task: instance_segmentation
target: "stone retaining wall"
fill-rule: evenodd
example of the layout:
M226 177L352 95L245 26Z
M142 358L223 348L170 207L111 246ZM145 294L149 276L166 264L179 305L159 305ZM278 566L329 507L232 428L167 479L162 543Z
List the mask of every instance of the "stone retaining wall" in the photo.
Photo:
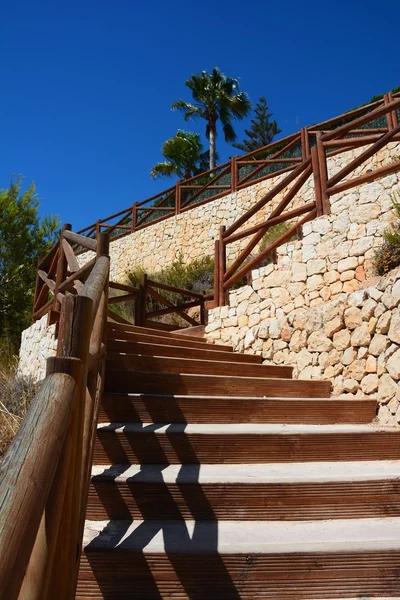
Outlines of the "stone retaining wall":
M214 255L214 241L219 235L219 225L230 226L288 174L285 173L187 211L111 242L110 246L111 268L111 278L115 281L124 282L128 271L139 267L152 274L172 263L179 254L186 264L196 259ZM391 143L353 172L350 177L355 177L371 169L375 169L387 164L400 154L400 143ZM361 148L337 155L328 160L328 170L330 175L334 174L365 149ZM314 183L312 175L292 202L289 208L295 208L314 200ZM264 220L282 199L285 192L281 192L251 219L245 224L246 228ZM247 245L249 237L227 246L227 258L228 262L234 259L240 250ZM366 206L364 212L371 210L371 214L364 217L363 224L370 220L379 220L381 212L376 207ZM365 235L364 229L353 226L351 233L353 239ZM79 256L81 266L93 256L91 252ZM351 222L338 222L337 226L347 227ZM367 204L376 202L371 194Z
M27 329L23 331L22 336L19 357L18 376L29 379L36 383L44 379L46 371L46 362L48 357L56 355L57 342L55 338L55 325L47 325L48 318L46 314Z
M400 175L393 175L335 196L331 198L331 213L306 224L303 229L304 239L281 246L278 251L277 263L252 271L252 283L229 293L229 305L210 311L206 335L209 340L232 344L236 350L262 354L267 364L294 365L296 377L332 379L334 395L365 396L376 396L381 404L379 414L380 420L386 423L400 420L398 380L400 376L400 270L384 278L375 277L373 259L376 250L382 243L382 230L395 219L390 194L399 187Z
M259 331L261 323L267 319L273 320L268 328L268 335L273 341L274 361L287 360L290 353L288 333L274 337L274 328L294 330L289 321L293 312L302 308L309 308L339 299L363 286L372 274L372 259L375 249L382 242L382 231L393 218L389 194L400 181L400 176L389 176L378 182L370 183L331 198L332 214L306 224L303 228L303 240L283 246L278 251L278 263L253 271L253 284L231 293L230 307L211 312L208 333L210 339L221 339L247 351L268 352ZM286 173L188 211L112 242L110 248L112 280L124 282L128 269L141 267L151 274L170 264L180 253L186 263L206 255L212 255L220 223L229 226L281 180ZM54 326L47 328L47 316L23 332L20 355L20 373L38 380L44 378L46 358L55 353ZM400 154L400 144L396 143L387 146L353 173L352 177L387 164ZM328 159L329 175L335 173L363 150L358 149ZM291 204L291 209L314 199L312 176ZM246 227L266 218L282 198L283 192L247 223ZM228 264L249 241L245 239L228 246ZM80 255L79 260L82 266L91 256L91 252ZM316 375L317 371L307 371L308 375ZM306 365L315 367L319 364Z

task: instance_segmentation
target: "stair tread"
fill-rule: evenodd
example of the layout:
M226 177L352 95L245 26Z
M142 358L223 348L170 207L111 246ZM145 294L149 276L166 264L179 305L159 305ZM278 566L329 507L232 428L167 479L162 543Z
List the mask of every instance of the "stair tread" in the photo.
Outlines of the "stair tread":
M328 434L383 433L392 433L400 435L400 428L370 424L325 424L321 425L309 424L277 424L273 423L259 424L252 423L248 424L233 423L221 424L158 423L99 423L97 429L102 432L139 433L173 434L222 435L254 434L265 435L271 434L275 435Z
M96 480L124 483L129 480L136 483L140 482L189 484L194 483L202 484L207 483L280 483L345 482L358 482L396 480L400 479L400 460L376 460L374 461L313 462L295 463L274 463L266 465L257 463L244 464L234 464L170 465L94 465L92 469L92 478Z
M220 375L227 376L232 375L236 377L238 368L242 374L241 376L264 378L292 378L293 367L289 366L281 366L247 363L249 362L233 362L228 360L220 361L215 361L208 358L201 358L148 355L143 354L111 350L107 353L106 370L125 370L131 372L181 373L190 374Z
M166 330L154 328L131 325L120 324L114 323L109 323L107 328L108 332L113 331L124 331L133 334L159 335L159 336L171 339L179 339L186 338L190 339L190 333L187 332L189 328L185 328L187 333L183 334L179 333L179 330L166 331ZM206 339L198 338L203 343L207 343ZM193 335L192 337L197 337Z
M199 348L195 347L155 343L146 342L124 339L113 338L109 340L108 347L111 352L124 352L148 356L164 356L174 357L184 353L188 357L209 357L208 360L220 360L224 359L234 362L248 362L261 364L263 359L260 355L225 351L220 348L215 349L209 346Z
M137 341L170 345L175 345L208 349L220 350L229 352L233 352L233 346L225 344L210 344L204 339L194 336L185 335L177 336L165 336L165 332L159 330L137 331L131 331L123 329L114 329L108 330L107 337L110 340L123 339L131 341Z
M223 399L233 401L253 400L258 401L264 400L280 402L280 401L289 402L296 404L303 402L313 402L318 403L323 402L326 406L330 403L339 402L346 404L353 404L356 402L372 402L377 403L376 399L368 397L349 398L343 397L302 397L296 398L272 396L265 396L261 397L257 396L239 396L216 395L186 394L167 394L124 392L114 392L108 391L103 393L103 398L111 398L115 397L124 398L167 398L194 400L210 399L214 400Z
M171 520L131 521L123 520L85 521L84 545L85 551L118 550L159 554L170 553L267 554L304 553L372 552L381 551L400 550L400 517L321 520L313 521L217 521Z

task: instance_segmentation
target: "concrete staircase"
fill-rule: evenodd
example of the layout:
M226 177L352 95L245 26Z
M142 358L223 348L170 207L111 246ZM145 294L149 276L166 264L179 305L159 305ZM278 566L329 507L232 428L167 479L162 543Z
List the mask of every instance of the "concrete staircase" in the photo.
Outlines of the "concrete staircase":
M180 600L267 599L400 598L400 431L373 425L377 403L370 399L330 399L330 382L293 380L291 368L261 365L261 357L233 353L231 347L210 345L198 337L113 324L109 329L106 387L101 408L77 595L77 599L137 600L174 599Z

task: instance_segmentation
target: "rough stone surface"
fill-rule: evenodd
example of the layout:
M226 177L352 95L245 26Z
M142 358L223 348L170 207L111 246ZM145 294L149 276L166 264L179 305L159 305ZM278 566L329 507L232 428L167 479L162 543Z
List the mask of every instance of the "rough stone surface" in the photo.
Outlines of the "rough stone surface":
M57 344L55 337L55 325L47 326L48 318L46 314L27 329L23 331L21 342L17 375L23 378L30 379L36 384L45 378L46 370L46 362L48 358L56 354Z
M335 394L378 396L380 404L379 418L382 422L393 423L400 419L397 358L400 347L400 272L393 272L380 280L374 272L373 263L374 251L382 244L382 230L395 220L389 196L400 183L400 173L335 195L330 198L331 213L308 222L303 228L303 239L292 241L277 248L276 261L253 270L249 284L229 293L229 306L210 310L206 336L209 341L233 345L236 350L259 354L270 364L293 365L295 377L331 379ZM220 224L230 226L282 179L280 175L182 213L110 242L111 279L124 283L128 271L139 267L152 274L172 263L180 254L185 264L204 256L214 256L214 240L218 238ZM39 379L44 377L45 359L55 352L54 329L48 327L45 318L24 332L21 349L20 371ZM400 153L400 143L391 143L362 165L355 174L384 166ZM328 159L328 171L333 174L362 153L362 147ZM314 184L311 176L287 209L294 209L314 200ZM264 221L280 202L284 194L280 193L245 225L251 226ZM227 261L229 265L248 242L246 238L227 246ZM92 253L85 253L79 257L80 265L88 261ZM259 251L255 247L252 257Z

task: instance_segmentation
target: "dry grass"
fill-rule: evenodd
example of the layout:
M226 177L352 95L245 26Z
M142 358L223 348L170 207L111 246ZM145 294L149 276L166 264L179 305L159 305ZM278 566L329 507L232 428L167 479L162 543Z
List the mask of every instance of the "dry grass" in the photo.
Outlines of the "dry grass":
M15 357L0 364L0 458L4 455L19 427L38 388L31 382L16 376L17 366L17 360Z

